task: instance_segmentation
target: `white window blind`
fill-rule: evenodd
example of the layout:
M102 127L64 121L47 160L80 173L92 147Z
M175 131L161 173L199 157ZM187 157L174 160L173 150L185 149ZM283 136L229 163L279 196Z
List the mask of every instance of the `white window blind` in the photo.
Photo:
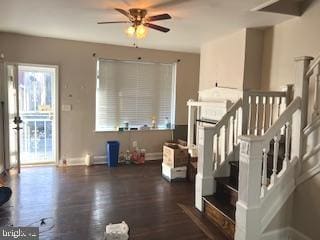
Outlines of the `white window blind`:
M175 92L176 64L153 63L147 62L120 61L114 60L102 60L100 59L97 64L96 105L96 131L111 131L124 126L124 122L128 122L130 127L138 128L144 125L151 127L152 118L155 117L158 129L166 128L166 118L168 118L172 126L174 126L175 116Z

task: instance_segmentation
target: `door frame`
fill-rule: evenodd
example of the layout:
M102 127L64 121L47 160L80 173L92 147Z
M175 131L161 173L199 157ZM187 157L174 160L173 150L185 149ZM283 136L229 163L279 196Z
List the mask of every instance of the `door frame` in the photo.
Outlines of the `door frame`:
M55 90L54 96L55 100L55 114L54 118L55 122L55 149L54 156L55 160L54 161L56 165L59 165L60 151L60 121L59 107L60 101L59 78L60 74L58 65L38 64L27 63L15 62L4 61L4 71L3 75L4 79L3 84L3 97L5 113L4 119L5 127L4 131L5 135L5 140L4 138L5 146L5 162L6 160L5 166L10 166L9 157L9 127L8 104L8 93L7 70L7 65L15 65L17 68L17 73L18 73L18 67L21 66L40 67L47 68L51 68L55 69L55 82L54 86ZM19 81L18 76L17 74L17 81Z

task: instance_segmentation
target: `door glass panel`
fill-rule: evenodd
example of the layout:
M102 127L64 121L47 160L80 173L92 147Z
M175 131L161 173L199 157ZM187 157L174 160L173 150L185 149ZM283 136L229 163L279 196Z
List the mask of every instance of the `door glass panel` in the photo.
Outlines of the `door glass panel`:
M19 110L20 116L23 122L20 141L21 147L20 154L21 160L21 164L38 164L55 162L55 139L53 129L55 109L54 102L55 68L38 67L30 66L19 66Z

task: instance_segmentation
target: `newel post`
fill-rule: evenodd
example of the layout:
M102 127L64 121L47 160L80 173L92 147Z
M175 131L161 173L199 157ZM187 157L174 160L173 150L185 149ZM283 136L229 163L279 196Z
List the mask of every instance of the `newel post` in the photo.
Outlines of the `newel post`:
M188 148L191 148L193 146L194 142L194 137L195 119L196 107L191 104L195 101L191 99L187 101L188 111L188 133L187 144Z
M306 74L309 68L310 64L310 62L315 58L307 56L302 56L304 57L299 57L295 59L296 65L295 80L294 97L301 97L302 102L301 103L301 128L303 128L307 126L308 109L309 91L309 79Z
M195 188L195 205L198 210L203 211L203 204L202 197L208 195L212 195L214 189L213 166L213 139L214 127L207 127L199 126L198 129L199 133L198 152L198 157L197 170Z
M236 227L235 240L255 240L260 239L261 224L260 222L261 218L260 214L260 201L261 189L262 175L261 177L262 169L262 150L263 152L262 143L263 145L262 139L258 137L242 136L240 139L240 151L239 172L241 173L239 176L239 186L238 199L236 211Z
M309 79L306 74L309 68L311 60L313 60L313 57L305 56L303 57L299 57L295 59L296 64L294 94L294 98L301 97L301 106L300 111L295 112L292 118L292 137L293 135L292 141L291 156L296 156L301 160L304 153L303 130L307 126L308 116L308 111L309 89Z

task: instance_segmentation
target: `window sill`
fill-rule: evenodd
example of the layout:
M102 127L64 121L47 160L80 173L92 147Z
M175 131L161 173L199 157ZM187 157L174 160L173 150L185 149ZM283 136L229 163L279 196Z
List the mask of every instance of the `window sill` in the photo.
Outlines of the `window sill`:
M171 129L148 129L138 130L140 129L136 130L126 130L122 131L112 130L96 130L93 132L98 133L123 133L140 132L144 132L161 131L172 131L176 130L173 128L169 128Z

